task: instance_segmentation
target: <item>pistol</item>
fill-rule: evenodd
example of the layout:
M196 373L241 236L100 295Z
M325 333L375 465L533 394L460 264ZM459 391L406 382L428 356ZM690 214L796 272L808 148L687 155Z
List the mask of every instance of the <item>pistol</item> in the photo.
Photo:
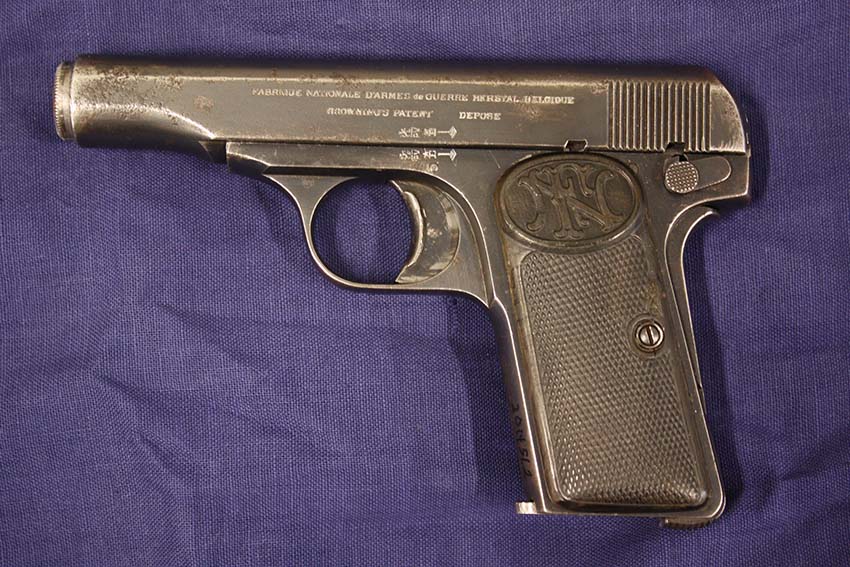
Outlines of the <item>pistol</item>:
M711 72L700 68L563 66L548 68L493 66L484 68L199 61L83 56L57 67L53 104L57 135L85 146L148 147L189 151L280 187L298 206L309 251L321 271L339 285L370 290L445 291L467 293L488 307L495 329L527 501L515 505L520 514L604 514L657 517L666 525L696 528L720 516L725 500L709 435L683 267L683 248L691 229L719 206L749 201L749 147L744 120L731 94ZM341 277L323 263L312 240L313 217L324 196L344 181L377 173L391 181L408 206L414 235L409 258L392 284L360 283Z

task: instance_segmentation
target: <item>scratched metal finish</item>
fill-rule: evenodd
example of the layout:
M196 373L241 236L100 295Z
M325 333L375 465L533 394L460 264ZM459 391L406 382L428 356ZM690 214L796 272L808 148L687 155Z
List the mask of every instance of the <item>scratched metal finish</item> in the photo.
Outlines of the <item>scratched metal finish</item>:
M85 145L160 145L164 139L186 150L209 151L208 142L236 141L413 144L419 146L465 146L563 148L569 141L581 141L591 148L661 150L668 141L683 141L688 149L745 151L743 128L723 112L737 111L726 90L709 74L698 68L619 68L564 66L545 68L447 68L423 69L419 66L371 67L203 62L166 62L158 60L94 57L81 57L73 64L60 67L57 94L74 92L75 103L72 110L69 97L59 96L55 105L60 133ZM669 117L649 113L650 101L659 108L670 103ZM653 98L648 85L666 86Z
M633 237L597 252L576 255L534 252L526 256L521 265L523 296L526 304L555 466L555 486L561 499L584 504L670 506L697 506L705 497L705 487L697 466L676 384L680 378L669 347L649 356L633 348L628 323L648 314L660 321L658 289L639 237Z
M149 147L189 151L226 164L231 171L272 182L295 200L310 254L321 271L334 282L354 289L461 292L475 298L489 308L496 330L527 502L516 504L521 513L639 515L661 517L667 525L697 527L720 516L725 501L706 424L684 278L682 250L688 234L716 202L745 202L748 198L749 155L743 119L729 91L706 69L674 67L507 66L345 65L325 63L192 61L86 56L59 66L54 87L54 116L57 135L85 146ZM312 231L316 211L328 193L347 180L374 172L389 177L409 207L414 242L409 259L391 285L349 281L330 270L316 251Z

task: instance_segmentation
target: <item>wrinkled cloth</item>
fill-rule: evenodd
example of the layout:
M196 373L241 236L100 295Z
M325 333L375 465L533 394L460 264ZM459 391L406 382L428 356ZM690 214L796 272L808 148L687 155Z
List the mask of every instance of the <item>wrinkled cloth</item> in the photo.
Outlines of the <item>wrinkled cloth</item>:
M670 0L543 2L325 2L250 0L237 2L7 1L0 4L0 436L0 565L690 565L837 565L850 563L850 105L850 5L844 0L812 2L674 2ZM155 151L87 150L56 138L49 106L55 65L83 53L336 60L478 61L497 67L536 62L697 64L713 69L735 95L749 119L754 200L698 228L685 253L710 428L729 503L719 522L698 531L668 531L645 519L516 516L513 502L524 499L493 332L485 306L458 295L357 293L334 286L312 265L294 205L277 189L188 155ZM317 223L317 246L330 265L347 276L370 280L389 279L406 258L410 226L401 198L377 186L354 186L335 194Z

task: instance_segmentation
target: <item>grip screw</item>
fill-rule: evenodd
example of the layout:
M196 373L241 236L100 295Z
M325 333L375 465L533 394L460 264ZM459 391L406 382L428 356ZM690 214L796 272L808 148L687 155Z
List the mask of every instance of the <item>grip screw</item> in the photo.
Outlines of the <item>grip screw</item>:
M664 332L662 327L657 321L650 319L646 319L638 322L635 329L635 338L636 346L641 350L645 352L653 352L659 349L664 339Z

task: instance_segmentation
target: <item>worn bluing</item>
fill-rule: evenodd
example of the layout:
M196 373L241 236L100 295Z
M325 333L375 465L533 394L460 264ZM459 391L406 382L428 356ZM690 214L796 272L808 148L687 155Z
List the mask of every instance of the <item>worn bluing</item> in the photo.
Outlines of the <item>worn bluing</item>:
M718 517L725 503L705 423L699 374L682 271L682 249L690 229L710 212L705 203L747 200L749 154L742 120L732 97L711 73L694 68L571 68L486 70L340 67L336 65L233 64L84 57L57 70L54 107L58 135L87 146L148 146L186 150L227 161L232 170L268 179L286 190L298 204L311 254L325 274L342 285L371 289L448 290L468 293L489 306L500 339L503 366L529 502L517 507L522 512L611 514L657 516L674 525L698 525ZM416 245L395 286L360 284L337 277L319 260L311 236L313 214L324 195L343 181L374 170L388 173L404 196L412 215ZM647 317L661 325L664 341L651 353L634 342L636 326ZM569 409L578 383L591 409L579 427ZM571 316L582 311L597 346L576 357L576 345L586 333ZM646 405L664 399L662 412L642 412L635 396L640 391ZM614 178L634 189L632 202L611 184ZM575 299L590 288L609 300ZM675 452L655 446L659 439L674 439ZM660 471L644 455L664 455ZM607 310L606 301L617 301L620 308ZM558 343L567 333L574 337L572 343ZM635 431L631 439L616 435Z

